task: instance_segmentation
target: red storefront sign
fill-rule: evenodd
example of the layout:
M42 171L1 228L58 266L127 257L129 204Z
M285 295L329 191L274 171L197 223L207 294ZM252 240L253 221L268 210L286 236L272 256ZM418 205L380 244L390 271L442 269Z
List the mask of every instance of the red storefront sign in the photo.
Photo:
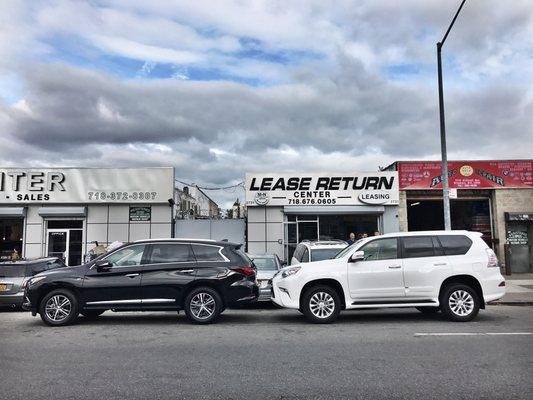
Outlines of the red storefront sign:
M507 161L448 161L449 183L450 188L465 189L491 189L514 188L533 188L533 160L511 160ZM442 189L442 177L441 162L427 161L429 162L398 162L399 182L400 189L407 190L419 190Z

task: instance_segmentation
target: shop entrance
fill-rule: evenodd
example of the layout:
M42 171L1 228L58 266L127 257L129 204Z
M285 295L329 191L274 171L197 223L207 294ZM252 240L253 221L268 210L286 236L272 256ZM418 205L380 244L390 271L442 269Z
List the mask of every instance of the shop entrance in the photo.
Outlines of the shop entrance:
M0 220L0 260L3 261L22 257L22 256L24 221L22 218L8 218Z
M82 261L83 229L83 221L48 221L47 228L47 242L46 247L48 256L59 257L69 266L80 265Z
M490 204L489 199L459 199L450 201L451 221L451 227L455 230L467 230L481 232L483 238L490 246L492 238L491 219ZM435 199L429 200L411 199L407 201L408 215L408 231L438 230L444 230L443 204L441 200Z
M286 260L290 260L297 244L304 240L348 240L350 232L353 232L357 238L379 234L380 228L380 217L376 214L348 214L332 215L328 214L320 215L296 215L290 214L286 216L287 221L284 222L284 255Z

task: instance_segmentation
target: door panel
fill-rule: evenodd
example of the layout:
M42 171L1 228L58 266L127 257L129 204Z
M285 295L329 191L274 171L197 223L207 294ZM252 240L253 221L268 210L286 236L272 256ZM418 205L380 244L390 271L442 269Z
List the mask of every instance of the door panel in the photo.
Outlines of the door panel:
M445 256L439 243L435 237L425 236L402 237L403 267L407 298L420 299L418 300L436 298L440 289L440 282L442 282L444 276L449 276L451 267L447 256Z
M373 240L358 250L365 251L365 259L363 260L348 263L348 276L350 295L354 300L363 300L367 299L378 300L401 300L405 299L405 293L403 276L402 261L398 256L398 242L396 238L383 239Z
M121 248L103 259L109 261L113 266L107 271L100 271L94 266L87 272L84 278L82 294L82 298L88 308L133 308L140 309L141 305L141 286L142 262L145 246L141 244Z
M172 308L181 307L183 300L183 295L186 289L195 279L197 272L197 265L190 245L185 243L155 243L148 246L148 254L143 269L141 288L143 303L143 308L147 309L162 308Z

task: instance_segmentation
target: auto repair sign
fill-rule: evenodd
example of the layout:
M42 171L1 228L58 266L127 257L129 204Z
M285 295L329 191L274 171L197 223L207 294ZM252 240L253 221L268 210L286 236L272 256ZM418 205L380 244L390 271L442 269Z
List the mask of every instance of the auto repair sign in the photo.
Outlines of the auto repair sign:
M508 160L506 161L448 161L449 187L457 189L478 189L533 188L533 160ZM401 190L425 190L442 189L443 176L441 162L428 161L424 162L407 162L398 162L400 185Z
M398 175L396 171L381 172L333 174L307 174L303 175L289 174L246 174L246 206L319 205L396 205L399 201Z

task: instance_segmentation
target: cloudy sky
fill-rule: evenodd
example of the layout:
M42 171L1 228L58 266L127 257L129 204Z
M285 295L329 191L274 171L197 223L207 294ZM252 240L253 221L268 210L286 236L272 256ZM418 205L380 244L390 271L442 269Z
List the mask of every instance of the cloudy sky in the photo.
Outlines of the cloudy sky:
M460 0L277 1L147 0L0 0L0 161L3 166L175 166L179 179L205 186L224 186L240 182L248 171L369 171L399 159L439 159L439 146L435 43L441 38ZM533 155L533 8L530 0L468 0L444 48L446 115L451 159L525 158ZM211 193L223 205L243 194L240 190Z

